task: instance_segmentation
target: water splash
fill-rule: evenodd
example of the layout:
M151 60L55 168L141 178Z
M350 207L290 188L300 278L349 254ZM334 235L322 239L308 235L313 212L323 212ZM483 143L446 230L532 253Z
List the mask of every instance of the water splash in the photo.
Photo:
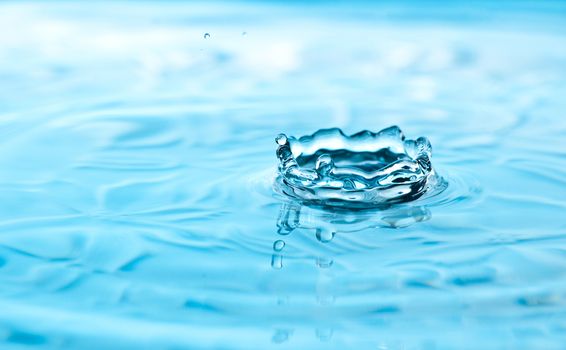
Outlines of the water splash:
M431 164L432 145L424 136L414 140L407 140L398 126L393 126L374 133L367 130L348 136L337 128L319 130L312 135L295 138L280 134L275 140L278 145L276 153L279 160L279 174L275 186L277 191L293 198L318 205L349 208L385 207L391 204L411 201L434 189L441 189L445 182L436 173Z

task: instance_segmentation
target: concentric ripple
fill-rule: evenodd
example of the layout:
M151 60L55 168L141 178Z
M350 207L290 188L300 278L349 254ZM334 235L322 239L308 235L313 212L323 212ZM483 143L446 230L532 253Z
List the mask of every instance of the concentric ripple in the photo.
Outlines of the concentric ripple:
M338 128L320 130L311 135L297 138L281 134L275 139L278 146L276 153L279 160L279 175L276 181L276 190L296 199L321 205L354 208L365 208L386 206L390 204L406 202L419 198L428 191L439 188L443 182L441 177L437 175L431 163L432 146L426 137L420 137L415 140L406 139L400 128L395 125L375 133L367 130L348 136Z

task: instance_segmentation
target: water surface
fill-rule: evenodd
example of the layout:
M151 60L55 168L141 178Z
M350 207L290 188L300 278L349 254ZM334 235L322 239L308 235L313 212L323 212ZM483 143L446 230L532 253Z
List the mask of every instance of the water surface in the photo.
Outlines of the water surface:
M478 3L475 7L431 1L429 5L342 5L263 3L92 3L3 2L0 7L0 347L4 349L203 349L340 349L563 348L566 331L566 99L566 10L561 2ZM449 185L441 194L388 208L357 213L306 206L273 193L277 164L273 139L277 134L308 135L319 129L337 127L350 134L366 129L375 131L398 124L409 137L426 136L434 147L433 165Z

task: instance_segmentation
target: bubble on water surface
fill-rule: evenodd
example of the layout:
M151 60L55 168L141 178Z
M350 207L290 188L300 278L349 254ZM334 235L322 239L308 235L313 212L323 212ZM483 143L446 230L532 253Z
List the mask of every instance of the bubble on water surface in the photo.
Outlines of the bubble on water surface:
M432 166L431 159L432 150L430 142L424 137L420 137L415 140L407 140L398 126L392 126L376 133L365 130L349 136L345 135L342 130L336 128L320 130L311 135L297 138L281 134L276 137L277 149L276 153L279 160L279 174L275 186L277 191L291 197L305 202L328 206L350 208L366 208L386 206L391 204L406 202L416 199L433 189L441 189L445 182L436 173Z

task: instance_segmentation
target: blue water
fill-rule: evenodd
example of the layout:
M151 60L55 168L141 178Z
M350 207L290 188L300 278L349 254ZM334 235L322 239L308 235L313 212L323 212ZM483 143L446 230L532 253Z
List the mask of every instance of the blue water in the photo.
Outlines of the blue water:
M85 2L1 2L0 8L0 349L565 349L566 339L566 7L563 2L423 2L367 4L280 3ZM307 206L276 193L273 188L277 167L275 136L281 133L299 136L335 126L350 135L364 129L375 131L397 124L409 138L427 137L433 147L432 164L448 185L438 196L423 197L382 210L346 211Z

